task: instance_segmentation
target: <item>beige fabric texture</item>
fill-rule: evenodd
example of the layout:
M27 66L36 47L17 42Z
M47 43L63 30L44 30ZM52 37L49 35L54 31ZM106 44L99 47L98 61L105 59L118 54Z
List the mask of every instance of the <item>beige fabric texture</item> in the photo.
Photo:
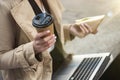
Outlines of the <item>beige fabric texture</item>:
M29 0L4 0L6 1L1 1L0 6L0 15L1 19L0 20L0 53L0 70L2 71L2 75L4 80L51 80L52 70L52 59L49 53L50 52L45 51L41 54L43 58L41 62L37 61L34 54L33 45L32 47L33 42L32 41L37 33L36 29L33 27L31 23L32 19L35 15L28 1ZM62 14L63 8L61 2L60 4L60 0L48 0L48 3L50 7L51 12L55 19L55 28L62 43L64 46L65 41L64 37L65 35L66 36L66 41L70 39L69 35L70 37L69 31L65 31L68 30L62 26L61 21ZM64 55L66 58L68 54L65 53ZM64 31L69 32L64 35ZM68 24L67 28L69 26ZM68 36L68 39L67 37ZM67 36L66 35L67 34Z

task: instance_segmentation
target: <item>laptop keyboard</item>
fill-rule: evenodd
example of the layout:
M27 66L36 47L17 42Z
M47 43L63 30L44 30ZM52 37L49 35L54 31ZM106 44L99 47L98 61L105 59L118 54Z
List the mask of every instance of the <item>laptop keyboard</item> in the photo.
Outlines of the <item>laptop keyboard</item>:
M89 80L90 77L96 68L100 61L101 61L102 57L94 57L90 58L84 58L83 60L73 74L70 78L69 80Z

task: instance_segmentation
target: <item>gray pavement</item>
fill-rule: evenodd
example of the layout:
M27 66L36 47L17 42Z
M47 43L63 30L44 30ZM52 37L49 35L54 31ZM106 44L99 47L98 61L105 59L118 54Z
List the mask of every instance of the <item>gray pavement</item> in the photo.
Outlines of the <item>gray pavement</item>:
M98 33L95 35L93 35L91 34L84 38L78 38L76 37L73 41L69 42L65 45L65 48L67 52L71 52L77 54L93 53L98 52L98 53L103 52L109 52L113 51L115 48L119 48L120 42L120 36L119 38L120 32L120 0L62 0L63 3L66 9L66 10L63 14L63 23L74 23L75 18L76 19L79 19L84 17L100 15L106 15L105 19L103 21L100 25L98 29ZM120 53L118 49L116 52L114 51L114 54Z
M0 80L2 80L1 71L0 73Z

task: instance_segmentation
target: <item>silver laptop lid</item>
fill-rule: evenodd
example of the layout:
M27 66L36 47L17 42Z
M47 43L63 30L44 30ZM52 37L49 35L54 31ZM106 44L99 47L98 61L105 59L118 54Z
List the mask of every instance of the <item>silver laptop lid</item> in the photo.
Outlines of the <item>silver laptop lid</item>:
M74 55L72 60L71 62L67 64L63 64L63 66L61 66L61 67L53 76L53 80L97 80L97 78L99 78L101 73L102 73L110 59L110 53L95 53L97 54L92 54L78 55Z

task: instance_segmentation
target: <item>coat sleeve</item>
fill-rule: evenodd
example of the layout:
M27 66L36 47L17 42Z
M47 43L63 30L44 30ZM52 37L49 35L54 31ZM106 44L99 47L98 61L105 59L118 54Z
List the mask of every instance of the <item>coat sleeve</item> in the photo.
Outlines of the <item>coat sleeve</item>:
M70 25L71 24L63 24L64 37L66 43L66 41L68 41L72 40L76 37L71 34L69 29Z
M15 24L13 23L14 21L11 16L9 7L6 5L2 4L2 1L0 4L0 69L7 69L20 68L24 68L29 67L39 62L35 57L35 55L33 47L33 42L31 42L21 45L16 48L14 48L15 42L15 35L14 31L15 27L14 28Z
M28 68L33 65L37 63L39 63L39 62L35 57L34 50L33 49L32 42L28 43L27 43L20 46L12 50L6 52L5 50L0 52L0 69L6 69L21 68Z

